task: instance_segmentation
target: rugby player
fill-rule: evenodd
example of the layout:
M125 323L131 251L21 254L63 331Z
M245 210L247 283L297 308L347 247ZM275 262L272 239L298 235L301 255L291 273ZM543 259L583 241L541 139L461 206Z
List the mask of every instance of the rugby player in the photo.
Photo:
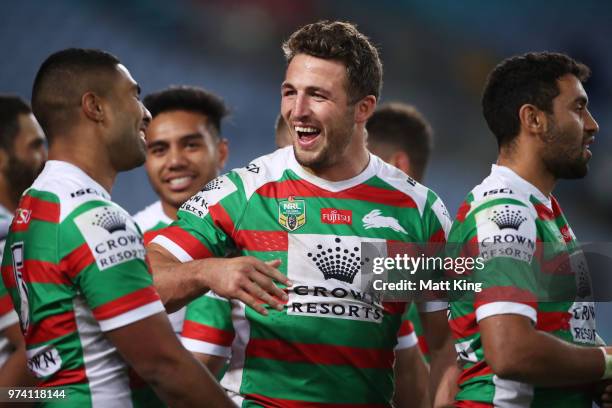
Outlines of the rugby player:
M140 101L138 85L117 58L103 51L73 48L54 53L43 62L35 78L32 94L33 111L49 140L49 158L42 172L21 199L7 241L3 267L3 278L13 301L25 337L29 368L40 380L43 387L58 386L70 405L100 407L160 406L162 401L171 406L233 406L209 372L181 346L173 332L146 265L142 236L128 213L110 200L110 193L117 173L141 165L145 159L144 131L151 117ZM137 381L129 375L128 365L153 388L132 386Z
M540 52L511 57L503 61L490 73L482 96L482 106L485 119L498 144L499 154L490 174L470 192L459 210L450 234L449 242L462 244L456 251L469 251L485 260L484 269L474 269L468 278L482 283L485 289L470 300L460 299L451 303L451 323L463 369L460 379L457 407L511 406L516 407L591 407L593 397L587 385L612 377L612 348L598 348L594 308L587 268L573 231L552 192L559 179L582 179L587 173L591 153L590 146L599 127L588 109L588 98L583 86L590 73L589 68L564 54ZM550 293L567 288L571 296L560 298Z
M361 259L360 243L373 239L415 242L444 242L449 220L444 214L444 205L430 189L410 181L405 174L366 151L365 123L374 111L382 83L382 68L376 48L352 24L339 22L320 22L304 26L293 34L283 46L288 64L281 90L281 112L292 134L292 145L252 161L246 166L214 180L179 209L177 222L161 232L148 248L154 273L190 274L195 270L222 277L236 259L214 259L236 247L242 254L263 260L282 259L278 267L292 282L284 289L289 295L283 310L267 307L268 299L241 297L244 302L228 302L216 297L218 309L227 313L213 313L209 307L198 307L201 297L189 305L183 333L187 347L198 354L231 353L230 365L221 383L237 403L267 406L305 406L335 404L346 406L389 406L392 402L394 349L405 303L380 302L363 292L361 269L370 259ZM455 356L446 318L446 302L434 301L420 304L432 355L431 389L435 391L441 378L452 367ZM269 278L245 283L267 285ZM222 297L231 292L214 289ZM262 308L268 316L255 313Z
M27 102L17 96L7 95L0 95L0 259L2 255L6 237L21 195L25 189L29 187L40 172L47 156L44 133L35 119ZM25 343L19 327L19 321L11 300L1 279L0 282L0 387L33 385L34 379L27 370L25 354Z

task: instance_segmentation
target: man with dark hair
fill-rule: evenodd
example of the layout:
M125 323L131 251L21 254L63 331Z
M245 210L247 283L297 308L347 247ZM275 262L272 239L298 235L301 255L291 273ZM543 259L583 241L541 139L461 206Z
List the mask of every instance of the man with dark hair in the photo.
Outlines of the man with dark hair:
M16 96L6 95L0 95L0 258L1 260L10 224L22 193L26 188L30 186L42 168L46 157L45 137L28 104L22 99ZM14 310L10 297L2 281L0 279L0 387L32 385L33 381L27 370L25 354L25 344L20 330L18 317Z
M373 114L365 125L368 133L367 144L368 150L390 164L398 168L421 184L432 148L433 139L431 126L423 116L414 106L398 102L382 104ZM429 373L427 346L417 308L413 303L404 314L398 340L405 345L396 351L396 358L394 369L396 376L396 387L394 397L397 406L407 406L408 402L414 406L431 406L427 388ZM455 387L449 386L449 394Z
M172 406L232 406L207 370L182 348L172 330L147 268L141 234L130 216L110 199L110 191L117 173L141 165L145 158L144 131L151 117L139 99L139 86L116 57L99 50L67 49L53 54L46 59L36 75L32 97L34 114L40 117L49 141L49 159L42 172L20 200L11 228L3 261L3 278L19 317L26 344L29 368L40 380L43 387L59 386L72 406L161 406L161 402L149 387L132 387L127 365L154 388L159 397Z
M144 104L152 115L152 120L146 130L147 156L145 167L152 186L160 199L135 215L134 219L143 232L145 245L153 239L161 229L169 225L176 217L177 211L182 204L204 187L206 183L215 178L223 167L228 156L228 141L221 137L221 121L227 114L227 109L221 98L200 88L187 86L173 87L148 95L144 99ZM171 314L169 318L175 332L181 334L185 309L183 308Z
M230 249L263 260L283 259L275 265L291 280L283 288L289 294L282 311L261 305L268 300L240 297L241 302L205 295L189 304L183 332L184 345L205 361L208 355L232 356L222 383L236 402L246 405L279 406L390 406L393 393L393 352L405 303L382 302L364 292L362 267L371 260L361 254L361 242L372 241L443 242L450 220L443 215L444 204L426 187L409 183L406 175L366 151L365 123L375 109L382 81L382 68L376 48L350 22L320 22L304 26L293 34L283 46L288 64L281 90L281 111L292 135L292 145L252 161L248 165L217 178L180 208L177 222L160 233L149 247L149 258L155 274L183 275L215 267L218 279L224 279L224 270L239 258L217 260ZM433 301L420 304L432 352L432 390L455 360L446 315L447 302ZM266 286L271 280L250 278L240 284ZM216 293L222 296L232 295L232 287ZM264 309L267 317L255 312Z
M612 348L597 347L594 307L586 264L573 232L552 192L558 179L583 177L587 173L590 150L598 126L587 107L588 99L582 84L589 76L589 68L562 54L542 52L512 57L501 62L489 76L482 98L484 116L498 142L499 150L497 161L488 177L471 191L459 210L448 241L458 244L456 252L467 252L484 260L484 266L461 278L482 284L482 290L470 297L451 302L451 322L463 371L459 381L458 406L591 407L592 399L588 384L612 377Z
M395 102L385 104L378 108L367 122L366 127L368 134L368 149L379 157L403 171L420 183L423 179L433 144L432 128L425 118L414 106Z

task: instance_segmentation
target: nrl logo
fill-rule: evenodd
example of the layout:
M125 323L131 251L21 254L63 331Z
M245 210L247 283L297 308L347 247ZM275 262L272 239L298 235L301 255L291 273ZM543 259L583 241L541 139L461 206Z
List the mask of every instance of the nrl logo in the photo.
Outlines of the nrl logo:
M291 195L288 199L279 202L279 212L278 221L281 226L290 231L295 231L306 223L306 206L304 200L297 200Z
M387 216L383 216L380 210L374 209L362 218L363 225L365 229L378 228L390 228L397 232L407 234L407 231L400 225L398 220L395 218Z

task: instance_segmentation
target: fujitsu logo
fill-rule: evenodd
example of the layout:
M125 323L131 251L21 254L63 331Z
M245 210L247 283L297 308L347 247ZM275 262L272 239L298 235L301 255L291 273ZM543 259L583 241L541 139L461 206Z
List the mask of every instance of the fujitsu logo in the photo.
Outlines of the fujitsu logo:
M342 210L331 208L321 208L321 222L327 224L352 224L352 210Z

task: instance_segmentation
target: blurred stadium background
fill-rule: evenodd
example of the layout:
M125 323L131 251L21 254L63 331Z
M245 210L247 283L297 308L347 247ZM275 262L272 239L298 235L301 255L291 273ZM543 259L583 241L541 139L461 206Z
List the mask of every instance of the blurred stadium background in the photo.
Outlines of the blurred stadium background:
M398 100L415 104L430 120L435 130L435 149L425 182L443 197L451 213L455 212L464 195L487 174L496 154L496 144L481 115L479 97L486 75L502 58L522 52L544 50L565 52L589 65L594 73L587 85L591 110L601 129L592 148L594 154L588 179L559 183L556 193L578 237L583 241L611 241L612 226L612 141L608 135L612 122L612 53L609 46L612 35L612 2L591 0L573 1L518 1L386 0L371 1L353 0L178 0L170 2L162 0L3 0L0 6L0 47L5 56L0 67L0 92L12 92L29 99L33 77L40 64L51 52L71 46L101 48L116 54L130 70L146 94L174 84L198 85L220 94L233 111L222 132L230 141L231 148L228 169L245 165L251 159L274 150L273 125L279 109L280 88L285 66L280 47L281 42L300 25L320 19L340 19L354 22L379 46L385 69L382 101ZM156 199L141 168L121 175L113 192L113 199L133 213ZM612 306L600 304L599 322L604 339L612 342Z

